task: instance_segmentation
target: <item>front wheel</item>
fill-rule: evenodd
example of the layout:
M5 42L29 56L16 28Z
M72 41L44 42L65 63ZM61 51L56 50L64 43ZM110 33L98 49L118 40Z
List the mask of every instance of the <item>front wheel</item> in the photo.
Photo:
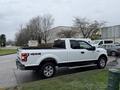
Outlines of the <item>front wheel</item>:
M52 63L45 63L45 64L41 66L41 74L43 78L49 78L53 76L54 76L55 72L56 72L55 65Z
M101 56L98 60L97 65L97 67L101 69L105 67L107 62L107 61L106 57Z

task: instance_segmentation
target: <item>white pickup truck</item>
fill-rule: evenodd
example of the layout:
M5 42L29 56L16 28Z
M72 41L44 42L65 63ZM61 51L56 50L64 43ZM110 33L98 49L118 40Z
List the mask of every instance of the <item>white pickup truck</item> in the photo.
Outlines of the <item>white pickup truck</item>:
M60 67L64 66L64 67L68 66L66 67L78 66L92 64L96 64L98 68L104 68L106 66L107 58L107 54L106 50L101 48L97 48L91 45L86 41L82 39L66 38L60 38L62 39L55 40L53 47L48 49L49 48L44 49L38 48L22 48L18 50L17 55L16 63L17 67L18 68L22 70L35 70L40 71L41 75L45 78L47 78L51 77L55 74L56 68L56 66Z

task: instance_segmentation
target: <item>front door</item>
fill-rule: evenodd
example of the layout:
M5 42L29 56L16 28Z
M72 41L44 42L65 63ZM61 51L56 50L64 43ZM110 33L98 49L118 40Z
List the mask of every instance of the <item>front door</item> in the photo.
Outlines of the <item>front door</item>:
M95 60L97 56L95 52L95 50L88 50L93 47L88 43L84 41L76 40L72 40L70 41L71 47L71 48L69 52L68 53L69 61L72 62L86 61L88 61Z

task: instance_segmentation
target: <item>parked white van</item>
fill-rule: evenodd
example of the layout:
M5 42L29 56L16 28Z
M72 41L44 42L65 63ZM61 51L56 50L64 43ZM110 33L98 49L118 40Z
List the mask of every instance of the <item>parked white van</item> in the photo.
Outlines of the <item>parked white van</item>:
M101 40L94 40L92 43L93 46L98 47L102 45L113 44L114 44L114 41L112 40L107 39L103 39Z

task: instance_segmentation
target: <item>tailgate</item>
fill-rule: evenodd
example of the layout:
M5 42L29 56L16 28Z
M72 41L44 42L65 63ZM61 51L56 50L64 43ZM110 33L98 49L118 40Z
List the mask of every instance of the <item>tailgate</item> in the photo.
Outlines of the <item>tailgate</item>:
M17 52L17 60L20 61L20 57L21 49L18 49Z

